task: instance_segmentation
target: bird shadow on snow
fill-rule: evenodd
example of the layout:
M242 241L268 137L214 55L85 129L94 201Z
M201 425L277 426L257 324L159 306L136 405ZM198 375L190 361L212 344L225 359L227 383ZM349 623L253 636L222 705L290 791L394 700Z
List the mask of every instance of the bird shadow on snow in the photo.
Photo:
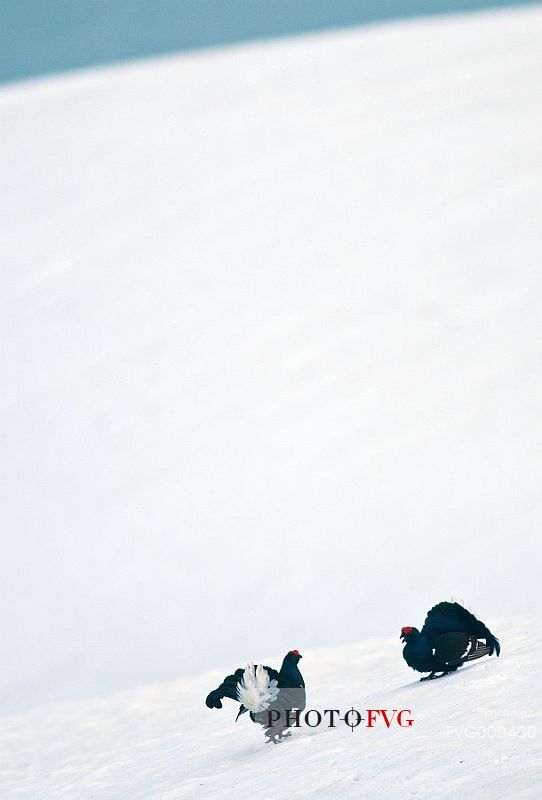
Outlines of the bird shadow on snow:
M418 687L422 687L433 684L436 682L438 683L445 678L448 679L460 677L462 675L473 670L484 672L489 665L487 664L473 664L469 665L464 665L461 669L454 672L449 672L444 676L431 680L423 680L419 679L391 690L390 694L396 694L408 688Z

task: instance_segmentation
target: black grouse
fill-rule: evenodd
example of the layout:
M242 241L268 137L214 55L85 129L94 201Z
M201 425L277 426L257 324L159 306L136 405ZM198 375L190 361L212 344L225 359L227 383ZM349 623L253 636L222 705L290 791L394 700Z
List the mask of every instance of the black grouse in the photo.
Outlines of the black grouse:
M236 719L248 711L252 721L264 726L267 742L277 743L290 734L284 732L294 721L294 710L303 710L306 703L305 684L297 664L302 657L296 649L287 653L279 671L267 666L248 664L245 669L239 668L231 675L227 676L219 687L210 692L205 701L208 708L222 708L222 698L230 698L239 702L240 706Z
M500 654L500 643L484 624L465 608L456 602L441 602L432 608L428 613L421 632L416 628L408 626L402 628L400 638L404 643L403 656L408 665L416 671L431 673L420 680L433 679L454 671L463 664L486 655Z

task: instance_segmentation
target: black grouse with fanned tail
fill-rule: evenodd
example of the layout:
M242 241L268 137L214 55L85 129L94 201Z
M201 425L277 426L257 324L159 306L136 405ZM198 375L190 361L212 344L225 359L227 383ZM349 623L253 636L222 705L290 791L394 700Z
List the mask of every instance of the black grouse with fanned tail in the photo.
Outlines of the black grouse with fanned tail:
M408 665L416 671L431 673L420 680L433 679L454 671L463 664L487 655L500 654L500 643L483 622L477 619L472 613L456 602L441 602L432 608L428 613L422 630L408 626L402 628L400 638L405 644L403 656Z
M236 718L248 711L252 721L264 726L268 742L277 743L290 734L283 732L292 724L295 710L302 711L306 706L305 684L298 666L299 661L302 657L296 649L287 653L279 671L269 666L247 664L245 669L240 668L224 679L221 685L209 693L205 701L208 708L222 708L222 700L227 697L240 703L239 711Z

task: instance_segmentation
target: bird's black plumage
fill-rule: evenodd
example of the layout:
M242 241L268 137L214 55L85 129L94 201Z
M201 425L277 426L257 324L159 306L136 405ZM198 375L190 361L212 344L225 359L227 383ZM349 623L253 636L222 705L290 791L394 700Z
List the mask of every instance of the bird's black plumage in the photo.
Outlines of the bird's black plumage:
M456 602L440 602L429 611L421 631L412 627L403 627L400 639L405 642L403 657L409 666L419 672L430 672L429 678L433 678L438 671L444 674L455 670L464 663L481 657L485 655L500 654L500 643L487 627L470 612Z
M303 710L306 704L305 685L298 666L299 660L303 657L295 650L286 654L279 671L269 666L262 667L268 673L270 680L276 680L279 691L276 699L270 704L271 716L268 711L256 712L249 712L252 721L264 726L268 741L278 742L284 737L284 730L289 727L293 716L291 712L296 709ZM238 688L243 678L244 670L240 667L232 674L227 676L219 686L208 694L205 702L208 708L222 708L222 701L225 697L239 702L238 695ZM241 703L237 718L248 710Z

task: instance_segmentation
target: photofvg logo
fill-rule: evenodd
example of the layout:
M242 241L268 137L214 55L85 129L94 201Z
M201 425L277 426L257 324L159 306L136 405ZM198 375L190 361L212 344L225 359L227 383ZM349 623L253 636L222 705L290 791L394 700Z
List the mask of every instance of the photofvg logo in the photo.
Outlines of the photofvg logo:
M311 728L325 727L330 728L336 728L341 723L347 726L353 731L360 727L371 729L411 728L414 724L414 720L411 709L366 709L361 711L353 707L344 713L339 709L326 709L322 711L317 709L301 710L295 710L271 708L259 713L257 719L251 714L254 720L271 729L280 724L283 729L290 728L298 728L304 725Z
M394 728L413 728L414 719L411 709L370 708L361 710L354 707L343 711L339 708L327 708L323 710L316 708L306 708L305 688L295 687L282 687L276 695L267 699L261 711L249 712L253 721L263 726L267 740L277 743L290 734L292 729L304 726L310 728L337 728L341 726L347 726L353 731L361 728L390 730Z

